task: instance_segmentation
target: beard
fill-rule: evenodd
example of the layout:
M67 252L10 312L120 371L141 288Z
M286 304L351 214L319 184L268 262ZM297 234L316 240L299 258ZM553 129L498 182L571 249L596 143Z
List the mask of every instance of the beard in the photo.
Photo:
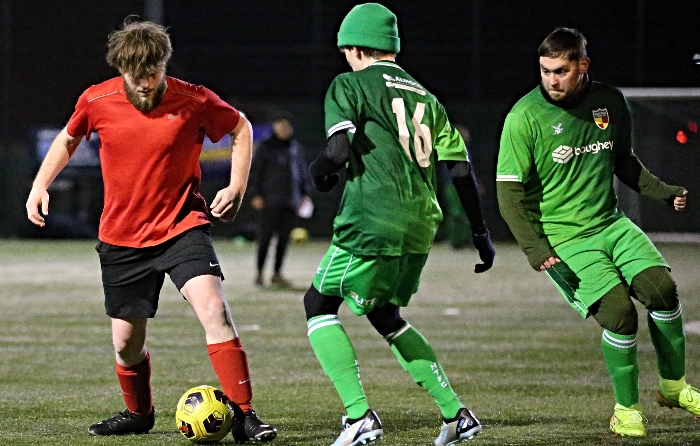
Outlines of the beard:
M130 87L127 82L124 82L124 86L127 98L137 110L146 113L152 110L160 104L167 88L165 77L164 76L162 82L157 85L152 96L150 97L141 97L137 91L137 90Z

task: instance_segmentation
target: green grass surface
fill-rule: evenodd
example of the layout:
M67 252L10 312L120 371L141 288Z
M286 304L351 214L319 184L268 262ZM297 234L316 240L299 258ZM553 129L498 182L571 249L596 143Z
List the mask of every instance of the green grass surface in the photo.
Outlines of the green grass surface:
M419 292L402 314L431 341L456 392L486 425L483 433L467 445L700 445L700 421L684 411L658 408L653 401L658 375L643 311L640 307L639 359L641 404L648 419L648 437L641 439L618 439L608 432L608 421L615 403L600 349L601 329L591 320L584 321L564 302L544 275L533 272L515 245L497 244L497 262L491 271L479 275L472 273L477 254L471 249L456 251L438 244L430 255ZM109 321L104 312L98 260L91 241L0 241L0 445L137 445L189 444L174 428L174 406L184 391L198 384L218 385L207 356L203 332L188 305L166 278L157 317L150 323L147 344L152 356L154 403L157 411L156 425L149 435L99 438L87 435L86 427L125 408L115 374ZM253 287L255 245L214 241L226 276L224 287L252 369L255 408L263 419L280 427L276 445L330 445L337 437L343 408L329 380L325 377L308 344L302 297L328 244L320 242L291 246L285 273L299 288L286 291ZM343 307L340 317L356 349L369 402L384 422L384 445L431 445L439 429L440 415L429 396L401 369L385 342L364 318L357 318ZM700 245L662 244L658 246L674 269L688 327L700 319ZM700 334L687 333L688 380L700 385ZM230 435L223 444L234 444Z

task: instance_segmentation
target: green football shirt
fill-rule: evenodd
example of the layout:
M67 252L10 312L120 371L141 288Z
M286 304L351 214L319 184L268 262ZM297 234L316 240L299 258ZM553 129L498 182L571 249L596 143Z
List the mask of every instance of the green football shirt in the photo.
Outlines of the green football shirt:
M613 182L616 157L630 156L631 150L630 112L625 98L618 89L593 81L582 102L569 108L553 104L545 98L546 94L539 86L518 101L506 117L500 143L497 167L497 181L515 181L525 184L525 204L536 231L546 236L552 247L565 246L597 232L624 215L618 208Z
M347 131L351 144L351 151L347 167L347 181L334 223L333 243L356 255L399 255L428 253L442 216L437 200L435 164L437 160L468 161L465 144L457 130L451 126L444 108L433 95L395 63L390 61L379 61L360 71L345 73L335 77L325 97L325 123L328 137L339 131Z

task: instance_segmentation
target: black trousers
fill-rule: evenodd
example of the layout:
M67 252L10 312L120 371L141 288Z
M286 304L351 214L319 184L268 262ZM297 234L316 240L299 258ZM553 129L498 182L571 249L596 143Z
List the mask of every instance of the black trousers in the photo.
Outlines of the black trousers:
M263 270L268 252L270 242L273 236L277 234L277 241L275 253L275 261L274 268L275 274L281 271L288 245L291 230L295 227L297 220L296 212L292 209L287 207L264 207L261 212L261 216L257 258L257 267L259 271Z

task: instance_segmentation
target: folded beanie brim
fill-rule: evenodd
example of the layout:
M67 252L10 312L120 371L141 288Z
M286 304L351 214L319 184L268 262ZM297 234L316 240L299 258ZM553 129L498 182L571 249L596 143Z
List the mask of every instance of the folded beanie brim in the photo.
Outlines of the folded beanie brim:
M359 32L338 32L338 47L351 46L366 47L394 53L398 53L400 49L400 39L393 35L384 35Z

